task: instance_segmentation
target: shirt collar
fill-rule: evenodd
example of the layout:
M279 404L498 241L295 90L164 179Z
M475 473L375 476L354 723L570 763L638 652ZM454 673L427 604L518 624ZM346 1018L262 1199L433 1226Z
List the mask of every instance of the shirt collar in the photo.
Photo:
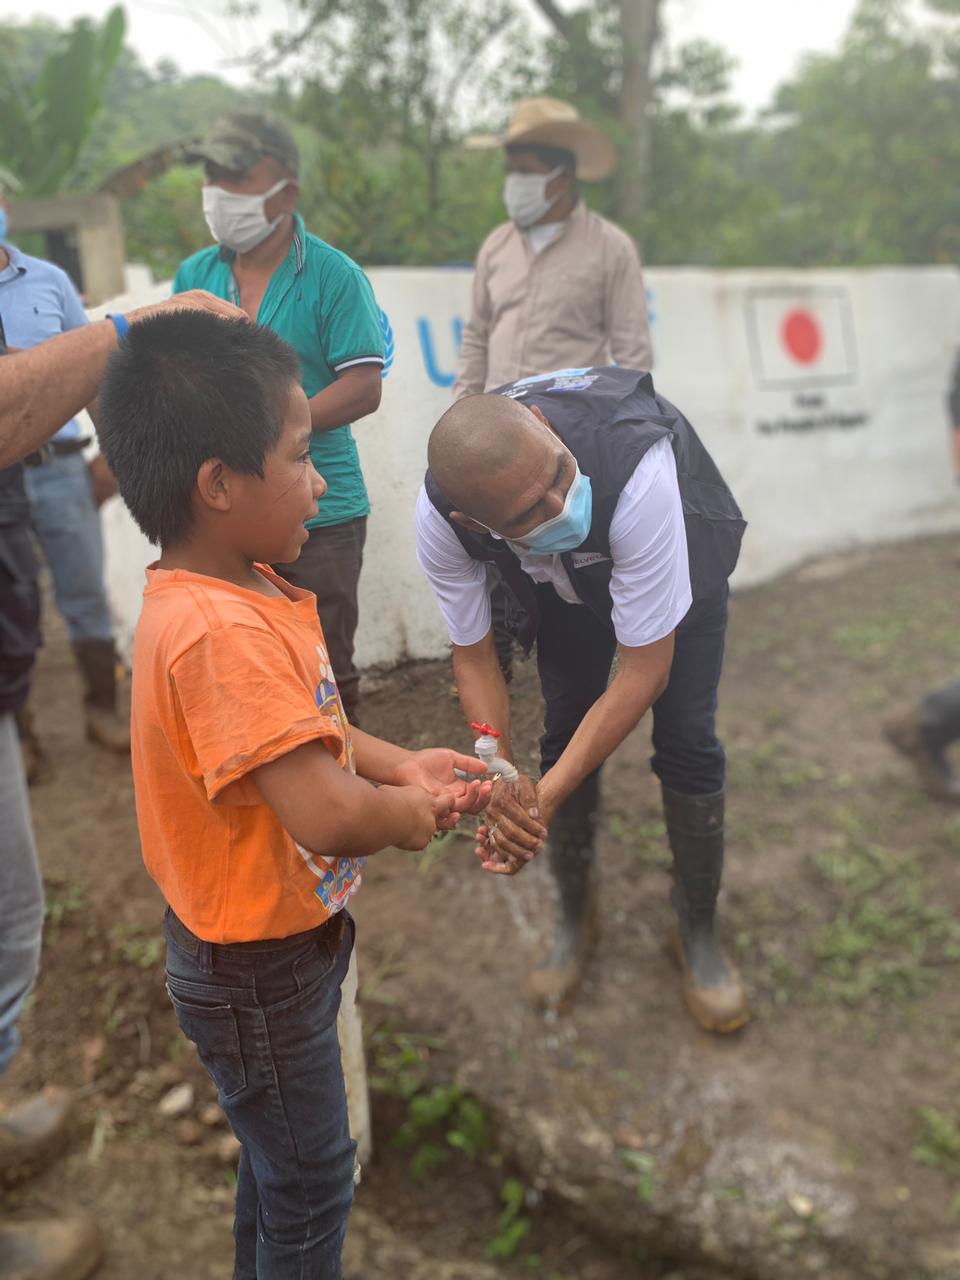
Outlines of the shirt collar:
M24 275L27 270L27 260L24 254L12 244L4 242L2 246L9 257L9 263L0 273L0 279Z
M304 264L305 225L301 215L297 210L293 212L294 225L294 233L288 253L283 262L288 263L292 262L297 276L302 272ZM221 261L232 264L236 256L235 251L224 246L220 246L218 256Z

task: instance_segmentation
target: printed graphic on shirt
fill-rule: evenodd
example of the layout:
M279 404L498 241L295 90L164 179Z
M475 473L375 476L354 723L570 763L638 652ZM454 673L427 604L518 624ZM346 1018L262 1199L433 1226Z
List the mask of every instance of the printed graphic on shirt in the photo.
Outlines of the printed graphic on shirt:
M297 848L306 865L319 880L315 893L330 916L343 908L347 901L360 886L364 857L329 859L309 851L298 844ZM315 696L318 712L332 721L344 738L345 754L341 754L339 763L355 772L354 752L348 723L344 714L329 656L322 644L316 646L319 662L319 679Z

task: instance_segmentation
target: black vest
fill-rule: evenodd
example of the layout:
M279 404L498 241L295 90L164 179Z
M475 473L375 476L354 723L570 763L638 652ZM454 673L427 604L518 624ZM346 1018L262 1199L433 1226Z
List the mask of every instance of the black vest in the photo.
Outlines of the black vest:
M592 523L587 539L575 550L560 557L579 599L612 629L610 526L620 495L642 457L658 440L669 437L674 454L685 521L692 594L695 601L712 595L722 587L736 565L746 522L723 478L690 424L678 410L655 392L650 374L617 367L602 367L583 370L570 370L519 380L494 392L539 407L592 483ZM475 533L450 520L451 506L428 469L425 479L426 495L449 524L471 558L496 565L512 599L506 626L528 652L540 625L534 582L521 569L519 559L506 543L488 535Z

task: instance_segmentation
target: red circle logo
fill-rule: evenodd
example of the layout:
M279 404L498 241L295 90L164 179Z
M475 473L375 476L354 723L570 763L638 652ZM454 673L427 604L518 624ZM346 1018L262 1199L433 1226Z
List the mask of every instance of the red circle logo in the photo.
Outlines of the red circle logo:
M807 310L795 309L785 316L781 330L781 339L788 353L799 363L810 364L817 360L821 352L823 343L821 329L815 317Z

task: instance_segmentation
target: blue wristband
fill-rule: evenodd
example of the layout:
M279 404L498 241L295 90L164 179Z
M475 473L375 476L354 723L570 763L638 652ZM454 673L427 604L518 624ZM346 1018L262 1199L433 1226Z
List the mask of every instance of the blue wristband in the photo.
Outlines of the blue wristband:
M128 337L130 326L124 314L108 314L105 318L111 320L116 330L118 341L121 343Z

